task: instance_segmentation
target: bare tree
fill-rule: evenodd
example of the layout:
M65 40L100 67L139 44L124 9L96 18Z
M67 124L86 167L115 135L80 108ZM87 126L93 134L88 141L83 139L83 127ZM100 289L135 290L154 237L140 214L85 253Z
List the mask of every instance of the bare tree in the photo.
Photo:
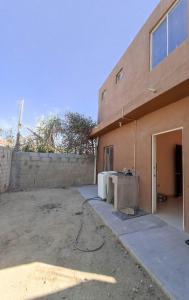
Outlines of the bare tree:
M13 129L12 128L8 129L6 129L0 128L0 135L6 143L6 145L10 147L14 147L16 138L15 137L15 133Z

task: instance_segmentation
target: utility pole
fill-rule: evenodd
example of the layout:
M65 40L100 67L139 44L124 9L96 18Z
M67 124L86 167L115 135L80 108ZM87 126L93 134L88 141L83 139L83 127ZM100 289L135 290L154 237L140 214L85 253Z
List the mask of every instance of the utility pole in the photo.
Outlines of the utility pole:
M19 106L18 120L17 131L17 135L15 147L15 151L20 151L20 132L22 128L22 121L23 115L24 103L24 99L22 99L21 101L20 99Z

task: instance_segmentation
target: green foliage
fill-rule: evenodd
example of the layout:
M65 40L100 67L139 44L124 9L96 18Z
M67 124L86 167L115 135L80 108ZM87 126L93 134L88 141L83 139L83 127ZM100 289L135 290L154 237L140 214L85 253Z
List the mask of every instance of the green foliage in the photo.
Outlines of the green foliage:
M36 151L36 152L45 153L55 153L56 152L55 148L52 148L48 145L41 144L37 146Z
M30 129L31 135L23 139L22 151L31 152L47 152L51 153L56 152L63 153L94 154L94 141L90 139L90 133L95 124L92 119L79 114L77 113L69 112L65 114L63 119L58 116L51 116L40 120L34 131Z
M61 144L61 138L63 131L62 124L62 120L57 116L51 116L41 120L37 126L36 131L38 137L37 142L37 152L56 152L59 146L60 148Z
M28 136L24 138L22 138L22 145L21 150L25 152L36 152L36 142L33 138L33 136Z
M94 152L94 141L90 139L90 134L92 129L95 125L94 121L90 118L85 117L85 116L78 113L68 112L67 114L66 112L63 122L63 146L65 150L67 153L88 154L93 154Z

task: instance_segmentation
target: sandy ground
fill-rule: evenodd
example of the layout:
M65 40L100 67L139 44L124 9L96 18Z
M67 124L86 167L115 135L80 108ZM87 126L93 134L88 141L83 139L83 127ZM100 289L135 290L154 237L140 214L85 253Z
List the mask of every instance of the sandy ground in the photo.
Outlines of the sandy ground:
M146 300L167 299L162 292L146 273L125 250L99 218L89 205L85 205L84 213L81 215L81 205L83 200L79 193L71 189L46 189L34 191L0 194L0 300L46 299L102 300L111 299L115 300L124 299L141 299ZM74 241L80 226L81 220L85 220L79 243L79 247L90 249L99 245L103 236L105 240L105 245L101 250L91 253L81 252L75 249Z

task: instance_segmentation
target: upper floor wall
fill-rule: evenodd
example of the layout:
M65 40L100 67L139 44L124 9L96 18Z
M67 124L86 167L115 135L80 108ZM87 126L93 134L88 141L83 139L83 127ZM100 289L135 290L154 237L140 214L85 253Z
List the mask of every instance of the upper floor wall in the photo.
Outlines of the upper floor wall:
M140 107L151 102L154 99L189 79L189 21L189 0L181 0L177 1L173 0L162 0L156 8L125 53L113 70L99 91L99 109L98 120L100 129L106 126L120 117L128 114ZM178 47L170 51L168 47L173 48L174 45L167 46L168 54L157 52L165 56L161 62L152 64L151 55L152 33L165 18L170 9L180 1L186 1L186 5L184 9L187 10L186 33L183 33L183 40ZM166 40L161 40L162 45ZM98 127L94 130L98 133ZM156 56L156 63L159 58ZM158 43L158 40L154 42Z

